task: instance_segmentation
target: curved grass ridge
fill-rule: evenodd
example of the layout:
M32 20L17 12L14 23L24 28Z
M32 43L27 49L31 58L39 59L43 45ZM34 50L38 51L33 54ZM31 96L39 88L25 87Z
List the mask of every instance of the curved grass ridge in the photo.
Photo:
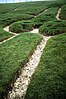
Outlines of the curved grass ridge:
M36 69L36 70L32 77L30 84L29 84L25 98L26 99L34 99L32 98L37 99L65 99L66 97L66 43L65 45L66 41L66 33L64 34L58 35L48 40L47 44L43 52L43 54L41 58L40 62L37 68Z
M25 33L23 34L22 34L18 36L17 36L13 39L9 40L9 42L6 42L0 45L0 99L3 99L4 95L5 92L5 95L8 91L11 83L13 81L17 71L20 70L21 66L22 68L23 66L27 61L32 54L35 49L37 44L42 40L42 37L38 34Z
M58 20L56 21L49 21L43 24L39 29L39 31L41 34L49 36L50 35L54 35L61 34L66 32L66 20L59 20L61 21Z
M33 30L34 24L35 26L35 23L30 21L20 21L16 22L12 24L9 26L9 30L15 33L27 32Z

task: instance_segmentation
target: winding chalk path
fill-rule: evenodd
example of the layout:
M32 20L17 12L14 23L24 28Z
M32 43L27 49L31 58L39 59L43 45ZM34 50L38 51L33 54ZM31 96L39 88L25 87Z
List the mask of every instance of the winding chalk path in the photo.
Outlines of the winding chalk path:
M15 83L14 82L14 86L11 92L10 90L7 97L7 99L24 99L24 97L26 93L27 88L30 82L30 79L36 68L37 67L41 57L42 53L43 50L45 46L47 41L50 37L49 35L49 37L43 36L41 37L43 38L41 42L37 47L33 54L29 60L30 61L26 64L25 65L23 69L22 67L21 74L19 77L19 79L18 77ZM9 26L5 27L4 30L8 32L13 34L14 36L2 42L5 42L13 38L18 35L20 35L9 31ZM33 29L33 30L29 32L33 33L38 33L39 31L39 29Z
M29 32L34 33L38 33L39 31L39 29L37 28L35 29L34 29L31 31Z
M20 74L19 79L18 77L15 83L14 82L14 86L12 90L13 91L10 91L8 95L8 99L24 99L24 97L26 93L27 88L30 82L31 77L35 70L38 65L39 62L44 48L48 39L50 38L50 36L48 37L43 36L43 40L41 42L37 47L33 54L29 60L29 61L24 67L22 70L21 75Z
M57 21L58 20L62 20L59 18L59 16L61 12L61 8L60 7L56 16Z
M14 86L12 90L13 91L10 91L8 95L8 99L24 99L27 89L28 85L29 85L32 74L35 72L36 67L37 67L41 57L42 53L47 41L51 36L46 37L48 36L43 36L42 35L43 39L39 45L37 47L35 51L29 60L29 61L24 67L22 70L21 75L20 74L19 79L18 77L15 83L14 82ZM61 11L61 7L58 11L57 15L56 16L57 20L60 20L59 15ZM38 33L39 30L37 29L33 29L35 30L31 31L31 33Z
M0 43L1 44L7 41L12 39L18 35L20 35L15 33L14 33L10 31L9 30L9 26L8 26L3 29L3 30L12 34L13 34L13 36L1 42Z
M19 34L11 32L9 29L9 26L8 26L3 29L3 30L8 32L14 35L14 36L9 37L9 38L4 40L1 42L0 43L1 44L7 41L12 39L18 35L19 35ZM30 31L32 33L38 33L38 29L32 29L34 30ZM40 13L36 16L34 17L41 16L39 15L43 14L43 12L45 12L49 9L45 9L44 11ZM14 9L15 10L17 10L18 7Z
M46 37L48 36L43 36L42 34L42 38L43 38L41 42L37 47L33 54L29 60L29 62L25 64L21 71L21 73L19 77L17 78L15 84L14 82L14 86L11 92L10 90L7 97L7 99L24 99L28 86L29 85L32 74L36 71L35 70L39 63L43 50L46 44L48 39L52 37L50 36ZM18 35L9 31L9 26L6 26L8 27L4 28L4 30L10 33L14 34L14 36L2 42L6 42L6 41L11 39L15 37L16 36ZM59 15L61 11L61 9L59 9L57 14L56 17L58 21L59 19ZM34 29L30 32L33 33L38 33L39 29Z
M45 10L38 14L39 15L37 15L33 17L38 17L39 16L48 10L49 9L45 9Z
M30 79L36 68L37 67L41 57L42 53L43 50L45 46L47 41L50 37L49 35L49 37L45 36L42 35L42 39L43 38L41 42L37 47L33 54L29 60L30 61L26 64L25 64L24 68L22 68L21 72L22 70L20 77L19 75L19 79L18 77L15 83L14 82L14 86L11 92L10 90L7 97L7 99L24 99L24 97L26 93L27 88L30 82ZM2 43L7 41L13 38L18 35L20 35L9 31L9 26L8 26L4 28L4 30L14 35L14 36L8 39L3 41ZM33 29L33 30L29 32L33 33L38 33L39 31L39 29Z

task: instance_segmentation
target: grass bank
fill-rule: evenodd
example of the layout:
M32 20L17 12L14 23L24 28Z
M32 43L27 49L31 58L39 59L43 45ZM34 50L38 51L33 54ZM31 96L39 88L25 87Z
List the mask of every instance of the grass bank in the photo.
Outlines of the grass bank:
M0 42L12 36L14 35L12 34L11 34L3 30L4 29L0 27Z
M65 20L61 20L59 21L49 21L43 24L39 29L39 31L41 34L49 36L50 35L54 35L61 34L66 32L66 21Z

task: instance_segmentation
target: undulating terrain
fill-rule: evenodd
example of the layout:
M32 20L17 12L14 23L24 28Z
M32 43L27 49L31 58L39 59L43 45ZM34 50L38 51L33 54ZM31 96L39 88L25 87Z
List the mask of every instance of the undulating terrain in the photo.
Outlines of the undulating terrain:
M64 1L57 0L55 1L48 1L28 2L18 3L4 4L0 4L0 99L66 99L66 1L62 2Z

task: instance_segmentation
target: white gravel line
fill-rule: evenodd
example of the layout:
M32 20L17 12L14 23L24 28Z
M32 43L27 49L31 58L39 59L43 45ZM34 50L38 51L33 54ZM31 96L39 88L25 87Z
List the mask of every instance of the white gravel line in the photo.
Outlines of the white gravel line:
M15 37L17 37L15 35L1 42L0 43L1 44L5 42L14 38Z
M28 85L29 85L32 74L35 72L36 67L37 67L41 57L42 53L47 41L50 37L51 36L47 37L43 36L43 40L41 42L37 47L33 54L29 60L29 61L24 67L23 69L22 67L21 76L20 74L19 79L18 77L15 83L14 82L14 86L12 90L13 91L9 91L8 98L6 99L24 99L24 95L25 96Z
M37 28L35 29L34 29L31 31L29 32L34 33L38 33L39 31L39 29Z
M3 29L3 30L10 33L14 35L15 36L9 37L11 38L6 39L1 42L0 43L1 44L12 39L18 35L19 35L19 34L11 32L10 30L9 32L9 26L8 26Z
M56 18L57 20L61 20L59 17L61 12L61 8L60 7L57 13Z
M3 29L3 30L15 35L17 35L17 33L14 33L9 30L9 26L8 26Z
M49 9L45 9L45 10L37 15L33 16L35 17L39 16L48 10Z
M45 10L37 15L38 16L39 16L48 10L49 9L45 9Z

